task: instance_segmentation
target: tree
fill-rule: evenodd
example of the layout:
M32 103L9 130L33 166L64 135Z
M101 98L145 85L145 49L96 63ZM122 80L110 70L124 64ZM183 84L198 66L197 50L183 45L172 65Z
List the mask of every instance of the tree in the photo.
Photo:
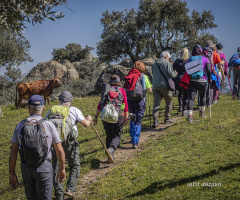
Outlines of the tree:
M6 29L1 26L0 27L0 36L1 34L0 41L0 50L1 48L0 55L0 68L2 67L6 67L15 65L19 66L21 63L29 61L29 62L33 61L29 55L30 44L28 40L24 39L26 38L20 35L14 34L9 30Z
M140 0L138 11L131 10L123 12L113 11L110 13L107 11L103 13L103 17L100 22L103 26L103 32L101 35L102 40L98 43L97 52L100 60L107 62L117 61L118 58L125 58L129 57L134 62L138 59L149 56L159 57L162 51L167 50L171 53L176 53L184 47L192 48L196 44L200 44L204 46L206 40L211 39L216 40L216 38L207 31L218 26L214 22L214 17L211 11L204 10L201 13L195 10L190 13L186 2L179 0Z
M76 43L69 43L69 44L64 47L65 48L53 49L52 56L53 54L53 59L57 61L69 60L70 62L74 62L79 61L83 59L86 59L89 54L91 53L89 52L95 48L91 47L90 47L86 45L84 49L82 49L81 45Z
M25 22L32 23L33 25L38 23L42 23L42 20L43 22L45 18L47 18L54 21L55 20L64 16L62 12L60 13L52 9L56 8L55 7L66 3L67 0L1 0L0 3L0 25L4 26L6 29L10 29L14 32L21 34L22 31L26 28L25 26Z

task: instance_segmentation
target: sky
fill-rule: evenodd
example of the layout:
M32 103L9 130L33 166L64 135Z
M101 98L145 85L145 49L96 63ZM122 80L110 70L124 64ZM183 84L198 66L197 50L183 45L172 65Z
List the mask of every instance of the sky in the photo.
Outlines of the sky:
M100 36L103 30L100 20L102 17L102 13L106 11L121 11L125 9L138 8L139 0L68 0L68 5L56 7L55 10L63 11L65 17L54 22L46 19L42 24L38 24L34 26L27 24L27 28L23 34L30 43L31 47L29 52L31 57L34 59L34 62L22 64L20 67L23 73L27 74L31 69L41 62L52 60L52 52L54 48L62 48L71 43L79 43L83 48L87 45L95 48L92 52L93 56L97 58L96 49L97 43L101 40ZM240 44L239 36L240 30L238 16L240 5L240 0L192 0L187 0L188 5L187 6L191 11L194 10L200 11L205 10L212 10L215 17L215 22L219 27L211 30L210 33L214 34L223 45L223 52L225 53L228 60L236 51ZM0 75L4 74L4 69L0 68Z

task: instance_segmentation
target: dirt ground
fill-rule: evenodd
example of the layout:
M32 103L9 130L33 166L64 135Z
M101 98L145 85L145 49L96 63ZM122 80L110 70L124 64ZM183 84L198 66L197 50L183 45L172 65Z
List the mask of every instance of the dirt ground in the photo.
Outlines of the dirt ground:
M76 193L77 200L83 194L87 191L87 187L91 184L97 182L98 179L105 176L106 173L111 169L118 166L122 163L128 160L133 157L137 154L142 151L141 144L143 144L148 140L151 138L154 138L162 134L163 134L163 130L170 126L174 125L175 124L167 125L162 123L156 128L147 128L143 129L141 133L139 147L136 149L132 149L132 145L130 141L128 140L121 142L121 144L118 149L114 152L115 162L116 163L110 164L109 164L107 160L107 155L106 158L100 161L100 164L98 168L92 170L87 174L80 178L79 181ZM179 118L175 118L175 120L179 120Z

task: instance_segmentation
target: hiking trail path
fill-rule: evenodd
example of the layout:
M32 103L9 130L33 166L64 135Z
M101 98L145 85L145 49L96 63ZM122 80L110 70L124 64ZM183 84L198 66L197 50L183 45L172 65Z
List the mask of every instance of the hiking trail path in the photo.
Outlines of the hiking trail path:
M175 124L167 124L161 123L155 128L151 128L149 127L142 129L140 139L139 147L136 149L132 149L132 145L131 140L127 139L121 142L119 147L118 148L114 153L115 161L115 163L109 164L107 160L107 155L105 159L100 160L100 162L98 168L93 169L88 173L83 176L83 177L79 178L79 181L77 187L76 195L76 199L80 198L83 194L87 192L87 189L89 185L94 183L98 181L98 179L105 176L109 170L118 166L134 157L136 155L144 150L141 146L143 144L149 140L149 139L154 138L152 139L159 137L160 135L164 136L164 131L167 127L172 126ZM174 119L177 123L181 118L182 117L175 117Z

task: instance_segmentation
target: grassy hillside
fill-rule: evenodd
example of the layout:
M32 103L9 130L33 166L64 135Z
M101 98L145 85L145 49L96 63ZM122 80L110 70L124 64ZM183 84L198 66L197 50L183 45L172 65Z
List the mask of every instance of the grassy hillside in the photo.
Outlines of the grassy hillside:
M240 199L239 191L240 187L240 137L239 115L240 101L232 101L230 97L223 97L218 104L212 107L212 120L207 119L188 125L184 117L175 125L170 127L165 130L156 139L151 139L141 147L143 150L141 154L109 172L107 176L100 179L95 183L89 186L89 193L82 197L82 199ZM28 116L28 111L26 106L17 111L13 106L2 107L4 118L0 118L0 181L0 199L25 199L24 192L24 187L21 185L18 189L13 191L9 188L8 179L8 159L10 148L10 142L15 126L22 120ZM80 144L81 168L81 176L97 166L101 159L105 158L105 152L95 134L91 128L84 128L79 126L79 132L78 140ZM74 99L73 105L81 109L84 115L89 114L94 115L100 97L87 97L80 99ZM104 140L105 136L101 120L96 127ZM19 159L18 157L17 170L17 174L20 182L22 182ZM174 98L174 105L173 116L177 116L177 98ZM127 132L127 125L124 129L123 139L130 138ZM161 116L163 116L165 103L161 104ZM143 124L149 126L149 118L145 118ZM43 115L49 110L50 106L48 104ZM198 120L198 115L196 112L193 119ZM151 105L154 99L151 98ZM57 104L56 101L51 104Z

